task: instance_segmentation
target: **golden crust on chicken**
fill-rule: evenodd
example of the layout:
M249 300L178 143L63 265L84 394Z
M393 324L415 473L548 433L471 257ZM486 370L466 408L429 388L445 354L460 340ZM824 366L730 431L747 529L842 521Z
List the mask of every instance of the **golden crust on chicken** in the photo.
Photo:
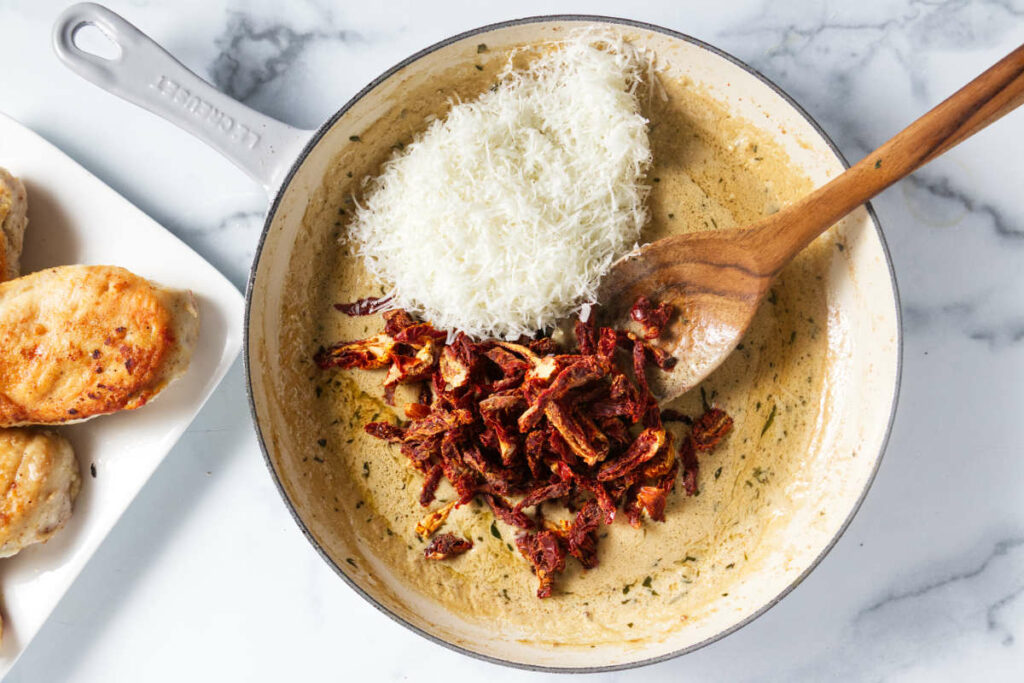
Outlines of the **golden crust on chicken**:
M198 336L198 315L192 293L161 288L122 268L107 266L63 266L42 271L0 284L0 427L28 424L55 424L81 421L102 414L141 407L186 370Z
M23 236L28 222L27 215L27 193L21 181L0 167L0 282L18 277L19 265L23 242Z
M71 516L73 504L81 484L78 464L69 441L50 431L17 428L13 429L0 429L0 557L9 557L29 545L46 541L64 525Z

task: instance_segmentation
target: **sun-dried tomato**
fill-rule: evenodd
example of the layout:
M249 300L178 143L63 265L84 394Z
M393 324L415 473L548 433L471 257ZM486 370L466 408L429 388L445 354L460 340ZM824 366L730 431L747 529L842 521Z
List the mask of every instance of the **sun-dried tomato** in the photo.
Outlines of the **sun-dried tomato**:
M362 298L350 303L337 303L333 305L335 309L350 316L364 316L374 314L379 312L386 308L392 299L391 295L384 297L368 297Z
M419 499L421 506L426 507L433 501L438 487L443 475L443 470L440 464L438 463L431 466L427 472L425 478L421 491Z
M514 465L520 450L519 438L517 433L512 429L506 426L496 415L494 411L482 411L482 419L488 430L494 437L502 464L507 467Z
M663 426L661 419L661 412L657 401L649 397L646 408L641 419L641 422L645 428L661 429Z
M608 396L595 401L588 408L589 414L595 419L618 416L629 417L632 424L638 421L643 413L644 407L632 382L623 373L617 373L608 388Z
M409 356L402 354L393 354L392 363L384 382L385 387L421 381L428 379L433 371L436 361L436 356L439 350L434 341L428 339L416 352L414 356Z
M429 471L431 464L436 458L440 456L442 435L435 435L421 440L409 441L403 442L400 447L402 454L408 457L414 467L418 470L425 473Z
M456 409L452 411L436 410L422 419L413 421L405 431L405 440L420 440L427 437L447 432L460 426L470 424L476 419L469 410Z
M487 456L483 454L477 445L472 443L464 443L458 448L462 461L478 473L493 490L504 495L512 493L521 479L521 475L516 470L505 468L489 460Z
M406 344L418 348L429 343L435 343L447 338L447 332L436 330L433 326L428 323L415 323L405 327L394 335L395 342L399 344Z
M639 390L639 395L645 397L650 395L647 376L646 375L646 348L644 343L638 339L633 342L632 351L632 366L634 374Z
M616 331L618 347L634 352L635 343L639 341L644 350L644 354L647 361L652 363L662 370L670 370L677 364L678 359L664 350L649 343L631 332L625 331Z
M691 435L683 440L679 450L679 458L682 464L683 472L683 484L685 492L691 496L697 494L697 478L699 466L692 437Z
M450 401L447 399L446 383L439 368L432 375L429 384L432 408L451 409Z
M678 364L678 359L664 350L650 345L646 345L645 349L648 355L649 360L655 364L660 369L666 371L673 369Z
M364 425L364 431L374 437L394 443L402 442L405 437L405 430L398 426L388 422L372 422Z
M648 515L653 521L664 522L664 513L668 495L674 487L679 468L679 461L673 457L667 471L663 472L654 485L643 485L636 491L637 503Z
M636 494L637 505L645 511L652 520L659 521L665 521L664 513L666 502L667 491L657 486L644 485L639 488Z
M648 340L660 337L671 316L673 310L671 305L664 302L655 307L647 296L641 296L636 301L630 311L630 317L643 328L643 337Z
M642 467L641 476L645 479L660 479L666 475L677 461L677 454L674 445L674 436L670 433L666 433L666 439L665 443L656 455Z
M449 345L453 347L461 360L471 368L479 362L481 354L485 353L492 346L490 342L476 343L463 333L459 331Z
M572 393L572 399L575 405L588 407L588 413L595 417L590 407L601 401L606 400L610 397L610 385L606 382L593 382L586 387Z
M396 336L403 330L415 324L415 321L411 318L407 312L401 309L395 309L384 312L382 315L385 321L384 333L392 337Z
M482 413L493 413L501 411L508 411L525 407L526 403L525 399L516 391L493 394L479 402L479 409Z
M455 349L451 346L445 346L440 355L439 366L440 376L446 385L456 389L464 386L470 381L470 368L468 364L460 358Z
M615 500L611 496L603 484L593 479L583 476L577 476L574 480L579 487L593 494L597 503L601 509L605 516L605 524L612 524L616 515L617 505Z
M455 432L450 431L445 433L441 443L441 463L445 476L455 489L461 502L467 502L473 498L480 486L480 476L466 464L456 443L456 436Z
M606 457L609 451L609 443L607 437L598 430L591 420L570 412L561 402L554 402L547 405L545 412L546 417L572 451L589 465L593 465Z
M466 552L473 547L473 543L466 539L457 537L450 533L445 533L437 536L428 544L424 551L424 555L426 559L439 560L444 560Z
M597 502L592 499L580 509L566 533L567 549L570 554L578 560L585 569L592 569L598 565L596 531L602 521L602 512Z
M544 530L536 532L523 534L515 538L516 544L522 555L530 562L539 581L537 596L541 598L547 598L551 596L553 587L554 576L565 569L566 552L559 540L559 535L553 531Z
M532 519L520 510L516 510L503 498L499 495L488 494L484 494L483 497L488 504L496 518L511 526L514 526L525 529L532 529L536 526Z
M417 420L425 418L430 414L431 410L430 405L420 402L416 403L407 403L404 407L404 412L407 418L411 420Z
M504 379L509 379L516 378L521 380L525 374L527 370L531 367L529 363L523 360L504 348L496 347L487 351L484 355L501 370Z
M529 341L526 345L531 351L540 356L556 353L558 349L556 342L551 337L541 337L541 338Z
M651 366L669 369L676 359L634 333L598 326L592 321L576 323L577 348L563 352L551 338L475 342L462 333L451 336L398 310L385 311L385 332L366 340L336 344L315 354L321 367L387 368L383 396L391 404L398 385L420 382L418 401L404 405L410 423L404 428L383 421L366 425L367 433L397 445L424 479L419 501L426 507L434 500L441 479L447 479L459 497L423 518L416 530L427 538L441 526L452 508L480 496L503 523L532 532L516 538L521 552L529 559L540 580L538 596L550 596L554 578L571 555L586 569L597 564L597 529L601 522L611 524L620 509L631 525L640 526L645 518L663 521L668 498L682 469L683 487L690 496L696 493L698 467L696 454L717 444L731 426L731 419L719 409L709 409L697 421L676 452L672 434L665 432L662 421L687 421L686 416L669 410L661 412L647 382ZM647 333L661 323L665 309L641 302L638 308ZM541 503L558 503L577 515L572 522L545 520ZM450 556L436 539L438 557Z
M536 478L541 477L545 470L543 460L545 443L547 442L547 434L542 430L536 430L526 435L524 448L527 461L527 465L532 475Z
M557 458L556 464L574 465L580 462L578 457L569 446L558 430L549 425L546 430L547 442L547 449Z
M531 366L535 366L540 362L541 357L530 349L526 345L509 342L497 341L496 348L500 347L510 352L529 364Z
M680 411L673 409L666 409L661 411L661 420L664 422L680 422L687 425L693 425L693 419Z
M319 350L314 357L315 363L322 369L334 367L344 369L364 369L369 370L384 368L392 361L395 342L393 338L386 334L379 334L367 339L349 342L342 342Z
M712 407L693 423L692 434L695 449L699 451L708 451L714 448L730 430L734 421L722 409Z
M616 459L605 463L598 471L597 480L603 482L621 477L652 458L660 451L666 440L666 434L663 429L649 428L641 432L630 446L628 451Z
M610 443L619 447L628 447L634 438L629 432L626 424L620 419L616 417L607 417L598 420L598 426L600 430L608 439Z
M521 432L526 432L534 427L549 404L564 397L572 390L602 378L609 373L610 367L607 361L597 356L588 356L559 372L548 388L541 392L519 419L519 427Z
M449 515L451 511L456 505L457 501L451 501L443 506L427 514L416 526L415 532L422 538L428 538L442 525Z
M618 343L618 334L613 328L603 327L600 330L597 347L597 352L601 357L605 358L609 361L613 360Z
M519 511L526 507L534 506L549 500L561 498L567 495L571 488L571 482L567 481L560 481L547 485L538 487L529 492L515 507L514 510Z
M624 494L623 510L630 525L635 528L639 528L642 524L642 520L644 509L638 497L639 486L634 485Z
M597 334L592 317L585 321L577 319L574 327L574 331L577 345L581 354L585 356L596 354L598 349L597 342Z

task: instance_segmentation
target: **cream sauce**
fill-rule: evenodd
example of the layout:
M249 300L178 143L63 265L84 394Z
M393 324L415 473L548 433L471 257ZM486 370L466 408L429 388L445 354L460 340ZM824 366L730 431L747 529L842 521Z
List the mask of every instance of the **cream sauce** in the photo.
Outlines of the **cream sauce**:
M372 561L418 593L469 619L498 625L507 636L530 642L580 646L657 638L716 609L716 600L747 572L755 570L771 551L760 542L773 525L782 523L795 506L786 491L799 477L803 454L809 450L821 409L827 359L825 277L831 244L826 239L810 247L783 272L738 350L697 389L679 398L673 406L693 415L700 411L702 393L735 417L735 429L717 450L700 460L699 495L688 498L678 486L669 498L665 523L648 522L638 531L621 520L600 530L599 567L584 573L571 558L551 600L536 599L536 579L514 546L515 532L476 502L453 512L443 529L472 539L474 549L448 562L427 561L413 527L426 511L417 504L422 478L397 450L364 434L363 423L396 415L381 399L382 372L309 370L308 378L315 388L311 419L316 428L304 466L330 499L339 525L353 525ZM687 83L665 82L667 102L651 96L646 105L655 162L651 172L650 220L643 241L674 233L740 226L772 212L810 190L810 181L793 170L781 148L748 123L730 117L719 105ZM448 96L470 97L490 84L500 59L492 59L483 71L452 73L444 86L420 97L408 97L409 106L378 122L342 155L325 179L318 204L306 212L305 225L312 232L329 229L342 238L358 179L377 169L391 148L425 127L424 117L443 114ZM325 273L314 296L316 331L307 348L374 334L380 327L379 317L348 318L330 306L384 291L369 279L344 246L324 255ZM454 497L451 488L443 482L434 508ZM412 398L399 391L397 406Z

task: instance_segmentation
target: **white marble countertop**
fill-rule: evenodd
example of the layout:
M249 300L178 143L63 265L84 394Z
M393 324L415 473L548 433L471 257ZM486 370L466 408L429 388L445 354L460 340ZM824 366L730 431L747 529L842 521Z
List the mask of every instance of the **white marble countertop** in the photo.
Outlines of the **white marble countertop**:
M815 572L779 605L738 633L693 654L637 672L593 678L661 680L1022 680L1024 670L1024 552L1024 202L1024 112L1019 110L874 201L891 249L903 301L905 340L903 390L892 439L873 488L849 530ZM342 583L302 537L270 481L250 426L239 363L137 499L9 676L10 681L217 680L517 680L536 676L488 664L445 650L397 626ZM651 0L490 4L451 0L436 3L200 0L171 3L113 0L109 4L196 71L248 105L298 127L313 128L381 71L421 47L476 25L537 13L580 12L627 16L677 29L715 44L762 70L806 108L854 160L1024 41L1024 1L862 0L858 2L677 2ZM46 137L205 256L242 289L262 224L266 199L258 187L219 156L171 125L90 85L60 65L50 50L50 26L65 2L0 0L0 109Z

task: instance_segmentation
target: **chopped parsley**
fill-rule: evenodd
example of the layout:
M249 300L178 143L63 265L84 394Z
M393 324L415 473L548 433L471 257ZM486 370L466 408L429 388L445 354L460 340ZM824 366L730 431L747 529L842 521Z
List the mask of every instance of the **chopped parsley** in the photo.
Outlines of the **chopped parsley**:
M762 428L760 435L762 436L766 433L773 423L777 412L777 404L773 404L772 408L769 415Z

